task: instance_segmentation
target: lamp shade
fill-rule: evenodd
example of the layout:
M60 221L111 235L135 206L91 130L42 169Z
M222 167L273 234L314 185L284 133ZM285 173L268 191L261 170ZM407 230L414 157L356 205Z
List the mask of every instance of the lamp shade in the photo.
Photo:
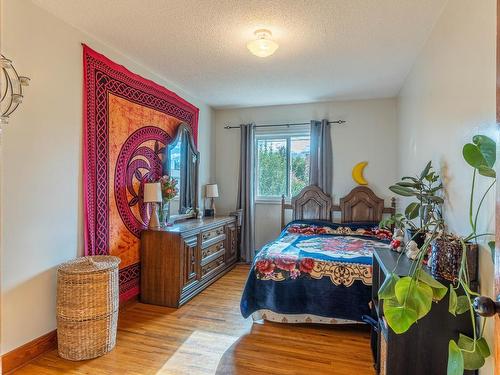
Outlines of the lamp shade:
M206 187L206 198L214 198L219 197L218 190L218 185L216 184L207 184Z
M156 183L145 183L144 186L144 203L149 203L156 202L154 203L162 202L161 184L158 182L154 182Z

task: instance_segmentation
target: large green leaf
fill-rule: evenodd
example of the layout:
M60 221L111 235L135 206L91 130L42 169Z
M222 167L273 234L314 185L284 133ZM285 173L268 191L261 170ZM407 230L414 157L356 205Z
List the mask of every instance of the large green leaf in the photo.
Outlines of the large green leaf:
M405 215L407 219L411 220L417 217L419 213L420 207L420 203L415 202L411 202L407 207L405 211Z
M399 276L393 273L391 273L386 277L378 292L378 295L380 299L390 299L395 297L395 286L398 280L399 280Z
M433 278L433 277L423 270L421 269L418 273L418 279L431 287L433 292L433 300L439 301L446 295L447 291L447 287L438 281Z
M463 357L462 352L454 340L450 340L449 343L448 361L447 370L447 375L463 375L464 369L464 361Z
M421 171L420 179L422 180L428 175L430 170L432 167L432 161L429 161L422 172Z
M464 366L465 369L470 370L475 370L480 368L484 365L485 361L484 357L481 352L478 345L474 346L474 340L471 338L460 333L458 342L458 346L462 351Z
M402 182L397 182L396 185L399 186L405 187L418 189L421 185L422 184L414 182L400 181Z
M477 135L473 137L473 142L479 149L487 163L486 165L490 167L490 168L494 166L496 159L496 143L490 138L486 136L482 135Z
M404 187L397 185L393 185L389 187L390 190L396 194L409 197L410 196L414 196L414 191L406 187Z
M416 311L407 306L401 306L395 298L393 299L384 300L383 308L385 317L389 326L397 334L401 334L405 332L417 321L418 315Z
M439 185L427 191L430 193L434 193L442 189L443 187L442 183L441 185L440 183Z
M485 158L477 145L469 143L468 143L464 145L463 150L463 156L466 162L474 168L478 168L481 166L487 166L488 164Z
M459 315L464 313L469 310L470 306L470 302L468 297L466 295L462 295L457 297L457 303L456 314L458 314Z
M402 177L402 180L410 180L416 183L421 183L417 178L409 176L406 176Z
M481 338L477 340L476 344L480 352L484 358L486 358L490 356L491 354L489 346L485 338L483 337L481 337Z
M478 173L486 177L496 178L496 171L492 168L488 166L482 165L478 167Z
M449 293L450 291L449 298L449 312L455 316L456 316L457 304L457 295L454 289L452 284L450 284L449 287Z
M405 304L413 310L417 312L417 318L419 319L426 315L430 311L432 303L433 293L431 287L426 284L407 276L400 279L395 286L395 293L398 301L401 305Z

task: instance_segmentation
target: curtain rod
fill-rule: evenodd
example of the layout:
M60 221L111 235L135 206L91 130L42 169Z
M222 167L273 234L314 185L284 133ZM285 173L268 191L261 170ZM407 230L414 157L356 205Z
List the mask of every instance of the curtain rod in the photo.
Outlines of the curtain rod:
M254 125L254 127L266 127L283 126L287 126L287 127L291 126L310 125L310 121L306 123L295 123L275 124L264 124ZM332 124L337 124L341 125L347 122L343 120L338 120L336 121L330 121L327 123ZM233 129L240 128L240 126L233 126L227 125L223 128L226 129Z

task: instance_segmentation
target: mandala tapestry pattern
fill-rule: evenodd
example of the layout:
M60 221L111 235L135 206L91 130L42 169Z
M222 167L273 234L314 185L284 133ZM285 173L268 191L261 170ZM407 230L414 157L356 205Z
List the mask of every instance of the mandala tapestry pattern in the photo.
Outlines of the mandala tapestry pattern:
M115 255L121 257L120 272L120 297L122 301L139 294L139 238L148 221L148 213L142 199L144 181L160 177L163 173L162 169L165 147L174 136L180 123L186 123L190 128L197 143L198 109L172 92L131 72L83 44L84 90L83 181L84 185L85 255Z

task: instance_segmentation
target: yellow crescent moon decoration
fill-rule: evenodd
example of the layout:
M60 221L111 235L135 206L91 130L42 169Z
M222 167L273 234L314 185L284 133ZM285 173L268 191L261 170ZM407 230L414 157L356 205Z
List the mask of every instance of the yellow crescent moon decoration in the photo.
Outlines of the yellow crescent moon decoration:
M352 170L352 177L354 181L360 185L368 185L368 183L364 177L363 174L364 168L367 166L368 162L364 161L366 162L360 162L355 165Z

